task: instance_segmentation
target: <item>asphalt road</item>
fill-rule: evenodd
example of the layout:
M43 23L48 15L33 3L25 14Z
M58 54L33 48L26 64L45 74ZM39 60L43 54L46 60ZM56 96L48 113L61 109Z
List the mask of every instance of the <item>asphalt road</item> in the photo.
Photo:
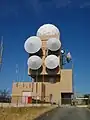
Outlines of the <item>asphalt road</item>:
M36 120L90 120L90 111L86 108L78 108L74 107L72 108L57 108L48 113L46 113L43 115L37 118Z

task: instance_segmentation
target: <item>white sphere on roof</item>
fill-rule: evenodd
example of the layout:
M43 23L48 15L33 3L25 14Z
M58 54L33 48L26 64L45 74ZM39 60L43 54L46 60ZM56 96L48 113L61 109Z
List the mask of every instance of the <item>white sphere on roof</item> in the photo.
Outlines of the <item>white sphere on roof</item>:
M26 51L27 52L32 54L38 52L40 49L42 45L41 39L39 37L35 36L33 36L29 37L26 41L25 40L24 47Z
M55 55L48 55L45 59L45 64L48 69L55 69L58 65L59 67L59 58Z
M49 24L45 24L43 25L39 28L37 32L37 36L41 38L41 40L48 40L50 38L55 38L59 39L60 38L60 34L59 30L55 25Z
M42 64L42 59L38 56L34 55L30 57L29 56L27 63L29 68L33 70L36 70L40 68Z
M47 44L47 48L52 51L56 51L60 49L61 45L61 43L59 39L54 38L50 38L49 40L48 38Z

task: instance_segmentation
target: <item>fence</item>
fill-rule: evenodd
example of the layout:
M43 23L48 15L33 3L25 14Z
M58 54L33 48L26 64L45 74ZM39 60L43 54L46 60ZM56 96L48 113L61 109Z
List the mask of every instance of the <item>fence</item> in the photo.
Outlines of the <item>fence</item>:
M57 100L54 98L50 98L50 96L44 96L46 97L42 96L31 96L33 97L27 96L12 96L10 100L8 101L10 102L5 101L5 98L3 102L2 100L0 103L1 108L3 105L4 107L7 106L17 106L15 107L23 106L21 107L26 106L42 106L42 105L46 106L47 104L47 106L52 105L68 105L72 106L75 105L73 106L82 105L90 105L90 99L88 98L77 98L73 99L69 98L62 98L58 100Z
M68 98L62 98L61 101L61 105L65 104L63 105L67 104L76 106L81 105L90 105L90 98L76 98L72 99Z
M90 105L90 98L76 98L75 101L76 105Z
M24 104L34 104L39 103L37 104L41 103L45 104L46 103L50 103L50 97L48 96L42 97L44 96L30 96L32 97L28 96L12 96L11 103Z

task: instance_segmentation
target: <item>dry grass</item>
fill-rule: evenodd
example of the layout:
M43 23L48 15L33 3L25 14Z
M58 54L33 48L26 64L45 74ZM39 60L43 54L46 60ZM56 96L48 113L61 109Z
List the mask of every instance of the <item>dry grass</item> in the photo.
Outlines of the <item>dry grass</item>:
M51 107L28 107L16 108L13 107L9 108L0 108L0 120L33 120L38 116L43 113L51 109Z

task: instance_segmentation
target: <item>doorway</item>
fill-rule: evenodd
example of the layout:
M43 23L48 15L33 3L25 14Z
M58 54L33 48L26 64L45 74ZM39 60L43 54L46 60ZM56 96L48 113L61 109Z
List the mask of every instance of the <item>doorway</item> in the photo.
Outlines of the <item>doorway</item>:
M72 100L71 99L72 93L61 93L61 104L64 105L71 104Z
M32 97L31 92L27 91L23 91L22 94L22 103L24 104L28 104L32 102Z

